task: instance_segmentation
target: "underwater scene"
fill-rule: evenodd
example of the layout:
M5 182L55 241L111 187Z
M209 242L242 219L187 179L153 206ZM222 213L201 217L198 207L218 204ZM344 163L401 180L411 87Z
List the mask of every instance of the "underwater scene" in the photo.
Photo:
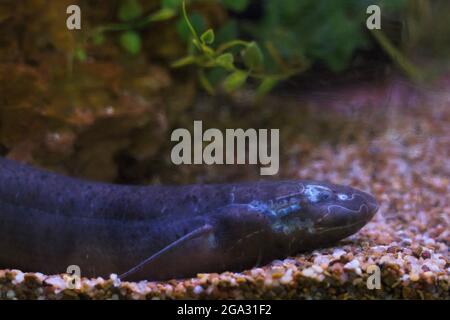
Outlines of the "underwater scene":
M134 0L91 1L85 0L0 0L0 300L195 300L240 299L269 300L449 300L450 248L450 2L442 0ZM204 315L186 307L177 314ZM260 308L248 311L253 314L269 314Z

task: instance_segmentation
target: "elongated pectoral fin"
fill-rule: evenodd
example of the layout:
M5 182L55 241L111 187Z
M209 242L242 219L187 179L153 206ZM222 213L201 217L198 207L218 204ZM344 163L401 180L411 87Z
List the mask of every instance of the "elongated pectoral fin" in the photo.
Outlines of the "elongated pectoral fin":
M192 252L196 252L196 248L192 248L186 249L186 245L197 240L202 240L198 243L204 244L207 240L213 229L211 225L207 224L190 232L184 236L176 240L159 251L144 260L129 270L120 275L119 278L123 280L127 278L132 278L134 279L142 277L141 275L146 274L145 270L153 270L150 274L151 280L156 280L167 276L163 275L165 270L170 269L169 263L172 267L178 264L189 263L195 263L195 261L190 260L189 257ZM167 269L158 265L159 266L153 266L154 264L167 264ZM183 276L183 274L174 274L172 277ZM155 273L155 269L160 270L161 274ZM184 270L180 270L181 273ZM166 272L170 274L170 271Z

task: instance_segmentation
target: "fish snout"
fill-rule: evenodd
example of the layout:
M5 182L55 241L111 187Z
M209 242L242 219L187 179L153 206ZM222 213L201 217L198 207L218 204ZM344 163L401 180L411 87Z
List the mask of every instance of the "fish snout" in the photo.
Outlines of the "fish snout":
M354 188L348 187L340 187L336 190L334 190L336 200L323 206L323 217L318 222L318 227L324 232L332 234L335 234L340 237L355 233L371 220L378 210L379 206L375 198L370 194Z
M360 197L364 199L364 203L368 208L366 216L367 220L367 222L371 220L378 210L379 209L379 205L377 201L374 196L368 193L361 191L359 191L360 195Z

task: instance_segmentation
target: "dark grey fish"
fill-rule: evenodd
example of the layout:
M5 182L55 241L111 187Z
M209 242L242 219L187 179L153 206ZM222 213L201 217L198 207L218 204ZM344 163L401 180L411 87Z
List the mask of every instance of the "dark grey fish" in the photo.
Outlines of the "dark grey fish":
M204 272L238 271L311 249L332 245L362 228L376 213L378 205L371 195L350 187L308 180L203 185L165 186L127 186L84 181L51 173L4 159L0 159L0 267L53 274L64 273L69 265L79 265L82 277L106 276L115 273L128 280L158 280L187 277Z

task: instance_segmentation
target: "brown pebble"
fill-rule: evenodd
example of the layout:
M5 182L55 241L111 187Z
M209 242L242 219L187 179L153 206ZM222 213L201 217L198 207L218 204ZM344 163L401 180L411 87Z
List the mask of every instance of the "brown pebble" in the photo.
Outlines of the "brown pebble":
M410 280L414 282L418 281L420 278L421 277L417 274L415 273L411 273L413 274L410 274Z
M417 247L412 248L413 255L418 258L420 258L423 251L422 247L419 246Z
M387 250L388 253L395 253L402 250L401 249L399 246L390 246Z

